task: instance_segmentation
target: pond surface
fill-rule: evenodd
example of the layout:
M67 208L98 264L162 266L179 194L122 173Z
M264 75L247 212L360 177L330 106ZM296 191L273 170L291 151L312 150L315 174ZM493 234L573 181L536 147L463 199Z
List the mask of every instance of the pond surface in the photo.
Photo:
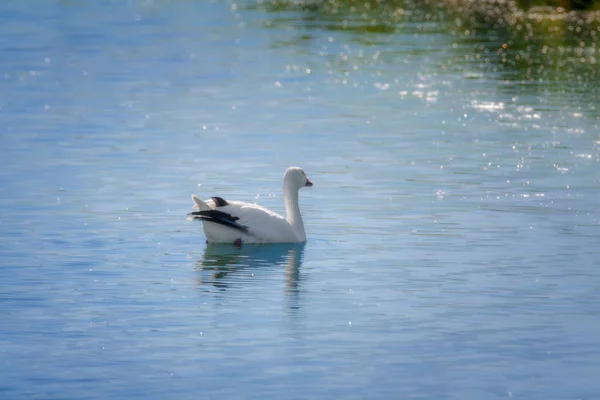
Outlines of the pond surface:
M592 399L600 397L600 127L595 44L560 74L520 74L517 64L502 66L502 36L457 35L443 19L431 20L426 10L408 9L391 25L379 26L359 11L322 12L309 7L181 1L114 1L89 3L28 1L0 4L0 293L0 399L202 398L311 399L353 398L494 399ZM315 186L301 190L301 206L308 237L306 245L206 246L201 224L186 220L192 193L256 202L282 213L281 176L289 165L302 165Z

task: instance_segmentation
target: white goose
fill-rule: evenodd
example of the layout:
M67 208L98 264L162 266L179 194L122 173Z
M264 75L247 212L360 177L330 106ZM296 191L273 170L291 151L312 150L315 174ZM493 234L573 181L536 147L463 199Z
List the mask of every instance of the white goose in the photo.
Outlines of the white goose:
M298 202L298 192L301 187L313 185L301 168L297 167L290 167L285 171L283 180L284 203L287 216L285 219L280 215L268 209L258 205L239 201L225 200L220 197L213 197L209 200L204 201L196 195L191 196L198 210L188 214L189 218L202 220L207 243L232 243L238 245L245 243L297 243L306 241L306 236Z

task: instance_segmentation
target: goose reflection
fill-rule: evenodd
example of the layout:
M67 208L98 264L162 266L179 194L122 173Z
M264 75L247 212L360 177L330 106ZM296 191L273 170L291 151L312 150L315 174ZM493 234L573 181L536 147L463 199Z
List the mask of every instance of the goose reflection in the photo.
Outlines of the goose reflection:
M248 276L254 276L254 272L260 269L261 271L285 268L286 291L293 293L297 291L300 279L300 269L305 243L290 243L288 244L280 244L244 245L240 247L236 247L229 244L208 244L201 259L196 262L196 269L199 274L196 282L201 285L210 284L217 288L224 290L230 287L244 285L248 280Z

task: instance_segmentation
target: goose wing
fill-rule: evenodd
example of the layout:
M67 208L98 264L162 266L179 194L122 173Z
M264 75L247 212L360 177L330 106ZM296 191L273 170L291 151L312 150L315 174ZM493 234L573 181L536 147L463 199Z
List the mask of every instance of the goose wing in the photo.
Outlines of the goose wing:
M219 197L214 197L206 201L200 200L197 196L193 196L195 206L200 211L194 211L188 214L192 219L200 219L205 222L211 222L231 228L262 240L293 240L295 235L291 226L282 216L275 212L259 205L240 201L225 200Z

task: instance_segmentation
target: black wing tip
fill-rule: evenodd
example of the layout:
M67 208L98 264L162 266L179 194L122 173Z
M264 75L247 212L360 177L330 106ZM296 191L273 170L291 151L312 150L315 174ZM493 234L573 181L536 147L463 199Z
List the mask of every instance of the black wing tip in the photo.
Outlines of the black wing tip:
M228 204L228 202L224 199L220 197L216 196L210 198L215 202L216 207L220 207L227 206Z
M223 212L215 210L206 210L202 211L197 211L189 213L188 215L193 216L194 219L201 219L202 221L215 223L230 227L231 228L239 230L245 233L249 232L248 231L248 227L240 224L236 222L239 218Z

